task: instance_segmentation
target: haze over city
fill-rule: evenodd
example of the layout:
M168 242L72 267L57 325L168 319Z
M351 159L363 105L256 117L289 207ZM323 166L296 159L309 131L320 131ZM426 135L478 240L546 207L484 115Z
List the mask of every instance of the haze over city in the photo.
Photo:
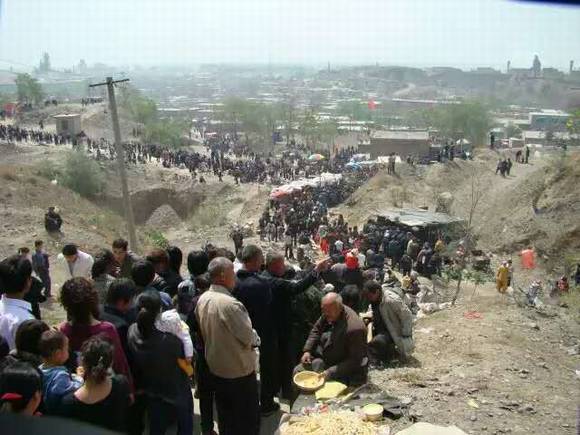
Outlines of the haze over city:
M397 64L415 66L451 65L464 68L479 66L505 67L505 61L511 60L513 66L529 66L531 57L537 53L545 65L564 69L580 50L580 8L501 0L444 0L438 1L368 0L363 2L351 0L200 0L93 0L79 1L57 0L2 0L1 4L0 39L0 59L3 65L35 65L43 52L50 52L54 67L67 67L83 58L89 63L102 62L117 65L187 65L211 62L294 63L322 65L329 61L336 64L378 63L385 65Z

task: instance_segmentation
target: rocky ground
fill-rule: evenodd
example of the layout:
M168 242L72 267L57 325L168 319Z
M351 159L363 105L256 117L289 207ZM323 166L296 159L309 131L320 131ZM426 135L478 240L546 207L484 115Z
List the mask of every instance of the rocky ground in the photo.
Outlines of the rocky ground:
M518 306L512 298L499 295L491 285L482 286L472 298L473 286L468 284L456 306L418 320L415 325L416 352L411 366L372 372L371 379L388 393L398 397L410 397L414 400L410 410L410 417L392 423L392 429L404 428L411 419L443 425L456 425L470 434L575 434L576 416L580 383L578 374L580 334L578 326L578 305L567 307L551 306L544 312Z

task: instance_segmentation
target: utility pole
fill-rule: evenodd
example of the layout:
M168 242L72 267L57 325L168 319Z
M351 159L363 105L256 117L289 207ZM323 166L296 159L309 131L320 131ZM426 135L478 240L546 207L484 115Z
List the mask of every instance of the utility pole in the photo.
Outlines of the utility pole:
M125 166L125 155L122 143L114 86L118 83L128 82L129 79L118 80L114 81L112 77L107 77L106 82L89 85L90 88L102 86L107 86L108 90L109 103L114 133L115 146L117 157L118 170L121 182L121 186L125 212L125 217L129 234L129 243L132 250L138 252L138 243L136 233L134 216L129 193L127 177Z

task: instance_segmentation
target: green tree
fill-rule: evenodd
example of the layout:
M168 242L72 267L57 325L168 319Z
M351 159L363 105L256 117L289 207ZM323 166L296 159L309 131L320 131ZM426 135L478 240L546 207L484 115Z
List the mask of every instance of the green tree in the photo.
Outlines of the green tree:
M157 104L150 98L146 97L137 89L131 86L122 87L119 96L119 105L122 111L124 111L129 118L134 121L145 125L157 121Z
M231 133L237 135L241 128L246 145L263 147L263 145L270 143L272 133L276 126L278 113L275 106L246 100L236 97L230 97L224 100L223 112L220 118L229 125L229 129Z
M299 121L299 125L298 130L304 141L307 146L311 146L314 145L318 135L319 122L316 113L311 109L307 109L302 116Z
M229 97L224 100L223 105L223 111L221 115L221 120L228 124L230 132L235 136L237 136L238 130L241 126L241 120L242 114L246 109L246 102L242 98L236 97Z
M150 122L145 125L143 137L146 142L158 144L167 145L174 147L179 147L183 145L183 137L187 129L186 123L169 119L162 119Z
M369 121L372 119L372 115L371 111L366 103L356 100L349 101L343 102L338 105L337 111L340 115L347 116L354 120L359 121Z
M338 136L339 132L338 130L338 126L336 122L332 120L327 120L329 121L324 121L319 123L317 127L317 139L325 145L330 146L334 145L334 139Z
M447 105L435 108L430 114L430 121L435 128L443 135L456 140L463 138L467 138L473 146L483 144L491 127L491 118L487 109L484 105L478 102L465 102L460 104Z
M566 126L567 130L572 137L572 141L580 146L580 108L577 108L570 111L571 116L567 121Z
M62 173L64 185L80 194L82 197L92 198L102 192L104 185L104 175L102 170L97 162L82 151L72 151L67 155Z
M38 80L25 73L17 74L15 81L17 89L17 97L19 102L24 103L31 103L38 104L42 101L44 97L44 93L40 84Z
M522 132L520 128L514 124L512 123L508 123L505 128L506 139L507 138L508 139L513 137L514 138L521 137Z
M287 146L294 137L294 132L295 126L297 119L297 112L296 101L293 96L289 96L285 101L279 104L278 109L280 114L280 118L286 139Z

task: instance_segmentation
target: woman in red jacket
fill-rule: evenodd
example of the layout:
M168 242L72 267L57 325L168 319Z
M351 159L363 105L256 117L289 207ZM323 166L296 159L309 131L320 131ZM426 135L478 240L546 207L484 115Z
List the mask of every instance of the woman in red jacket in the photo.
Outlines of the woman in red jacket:
M69 339L69 343L71 354L74 358L72 368L76 368L79 364L78 359L82 345L90 338L97 335L106 338L113 346L113 370L118 374L125 375L132 389L132 379L128 363L115 327L111 323L98 320L99 311L98 304L98 294L92 283L84 278L74 278L65 282L61 290L60 301L67 313L68 321L60 325L60 329Z

